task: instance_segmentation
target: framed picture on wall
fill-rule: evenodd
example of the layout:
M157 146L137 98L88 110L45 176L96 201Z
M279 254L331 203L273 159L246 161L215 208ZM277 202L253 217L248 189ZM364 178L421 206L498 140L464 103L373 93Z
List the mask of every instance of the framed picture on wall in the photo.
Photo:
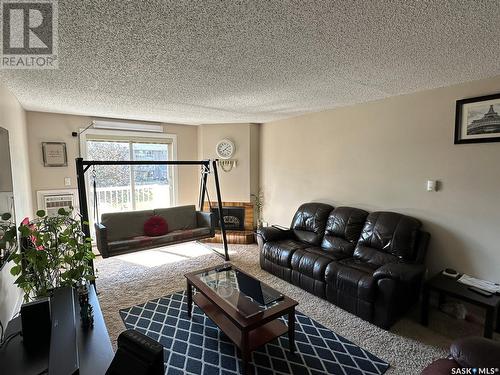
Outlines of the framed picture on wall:
M45 167L64 167L68 165L67 160L67 156L66 143L62 142L43 142L42 145L43 158L43 162Z
M457 100L456 105L455 135L454 144L493 142L500 142L500 94Z

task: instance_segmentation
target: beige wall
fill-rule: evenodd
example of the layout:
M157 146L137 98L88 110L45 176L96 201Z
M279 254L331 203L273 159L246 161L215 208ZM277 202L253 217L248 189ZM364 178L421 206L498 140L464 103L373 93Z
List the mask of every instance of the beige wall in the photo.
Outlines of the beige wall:
M424 228L433 234L427 260L432 273L446 267L453 267L480 277L500 281L500 236L499 232L500 214L500 143L453 145L455 100L499 92L500 76L496 78L377 101L265 124L261 126L261 181L265 197L264 219L271 223L288 225L295 210L302 202L313 201L327 202L336 205L350 205L371 210L389 210L408 214L423 220ZM442 191L428 193L425 187L427 178L442 180Z
M30 173L29 169L27 137L25 113L15 97L4 87L0 83L0 126L8 130L9 134L10 152L12 167L12 178L16 211L16 220L19 224L23 218L27 216L31 216L32 208L30 185ZM12 316L17 305L20 301L21 295L21 291L14 284L14 279L10 274L11 265L9 264L4 267L0 273L0 319L5 326L7 322Z
M0 128L0 193L12 193L13 189L11 171L11 165L9 141L9 132L4 128ZM0 202L0 207L4 207L1 204L5 202Z
M236 151L232 158L238 161L237 167L227 173L218 168L221 189L222 201L249 202L252 187L256 183L251 181L256 179L258 175L258 166L255 160L255 153L259 149L255 144L258 125L252 124L211 124L198 126L198 137L199 155L201 159L217 159L216 146L221 139L228 138L234 142ZM212 184L214 179L210 178L210 196L213 202L216 199Z
M166 125L166 132L168 133L177 135L177 160L198 160L197 139L197 127L188 125ZM198 166L179 166L178 168L179 184L178 182L179 193L178 197L180 205L185 204L198 204L200 176L200 170Z
M250 193L257 196L260 186L260 178L259 174L260 168L259 158L260 154L260 124L250 124Z
M36 206L36 190L76 188L76 182L75 159L78 155L78 138L72 137L71 133L87 127L91 122L91 117L37 112L27 112L31 169L32 189L33 198ZM177 160L197 160L197 131L196 126L164 124L164 132L177 135ZM178 196L179 204L190 204L197 203L199 171L194 167L178 167ZM65 142L67 146L68 158L68 167L43 167L43 161L41 143L46 141ZM64 186L64 177L70 177L72 185L68 187Z
M65 189L69 188L76 189L76 180L75 159L78 155L78 142L77 138L72 137L71 133L89 125L91 121L90 117L59 114L35 112L27 112L29 151L32 187L32 194L34 205L34 210L38 209L37 204L36 191L40 190L55 189ZM42 142L65 142L67 147L68 163L68 167L44 167L43 163L42 148ZM64 177L71 177L71 186L64 186Z

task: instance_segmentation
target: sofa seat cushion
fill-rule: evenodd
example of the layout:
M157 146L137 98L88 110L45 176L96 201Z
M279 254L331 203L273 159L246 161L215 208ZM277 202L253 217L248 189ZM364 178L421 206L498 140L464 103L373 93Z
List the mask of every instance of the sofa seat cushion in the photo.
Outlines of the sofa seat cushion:
M376 297L376 291L377 289L376 282L373 277L373 274L377 267L371 264L353 258L350 258L330 263L327 267L325 273L326 282L340 293L351 297L369 302L374 302Z
M185 239L192 237L192 238L196 238L209 235L211 232L211 228L209 227L200 227L196 228L187 230L179 231L180 233L175 232L173 233L176 239L176 240L180 240Z
M347 255L339 251L326 251L319 247L311 247L309 248L299 249L294 252L291 259L291 266L293 270L310 277L316 280L325 281L325 272L327 265L333 261L337 261L347 257Z
M275 264L289 268L291 268L291 259L294 252L300 249L307 247L307 245L298 241L289 239L287 240L283 240L277 241L267 242L263 245L262 252L263 257L268 260Z
M370 267L377 268L384 265L398 262L399 258L391 254L368 247L358 245L354 252L353 257L359 261L359 264L369 264Z
M122 240L112 241L108 243L108 248L110 252L119 252L131 250L140 248L144 248L153 246L153 237L145 236L137 236L129 239Z
M179 230L171 232L165 235L152 238L152 240L154 245L167 244L167 243L198 238L204 236L210 235L210 227L203 227L201 228L197 228L185 230Z
M171 232L165 235L153 237L147 236L138 236L125 240L120 240L107 243L110 252L124 252L136 249L160 246L164 244L166 245L170 243L177 242L209 236L210 232L210 227L203 227L199 228L184 230L179 230Z

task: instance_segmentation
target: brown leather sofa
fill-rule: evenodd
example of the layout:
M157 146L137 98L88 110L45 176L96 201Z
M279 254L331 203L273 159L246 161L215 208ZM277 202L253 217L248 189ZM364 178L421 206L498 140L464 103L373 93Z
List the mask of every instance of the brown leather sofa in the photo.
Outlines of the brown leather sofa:
M497 374L500 367L500 342L480 337L468 337L454 341L450 347L450 353L448 357L439 359L433 362L422 371L421 375L438 375L461 374Z
M369 213L360 209L349 207L334 207L321 203L307 203L300 206L293 218L290 229L284 230L272 227L261 228L256 232L260 250L260 264L263 269L316 295L327 300L360 317L379 326L388 329L418 298L425 271L423 264L430 235L420 230L421 225L419 221L411 217L391 212L377 212Z

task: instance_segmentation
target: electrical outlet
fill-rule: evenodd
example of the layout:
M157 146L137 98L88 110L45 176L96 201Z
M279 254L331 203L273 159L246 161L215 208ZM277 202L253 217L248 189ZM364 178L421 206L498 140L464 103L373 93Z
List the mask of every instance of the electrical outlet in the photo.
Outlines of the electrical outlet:
M67 186L71 186L71 178L69 177L65 177L64 180L64 185Z

